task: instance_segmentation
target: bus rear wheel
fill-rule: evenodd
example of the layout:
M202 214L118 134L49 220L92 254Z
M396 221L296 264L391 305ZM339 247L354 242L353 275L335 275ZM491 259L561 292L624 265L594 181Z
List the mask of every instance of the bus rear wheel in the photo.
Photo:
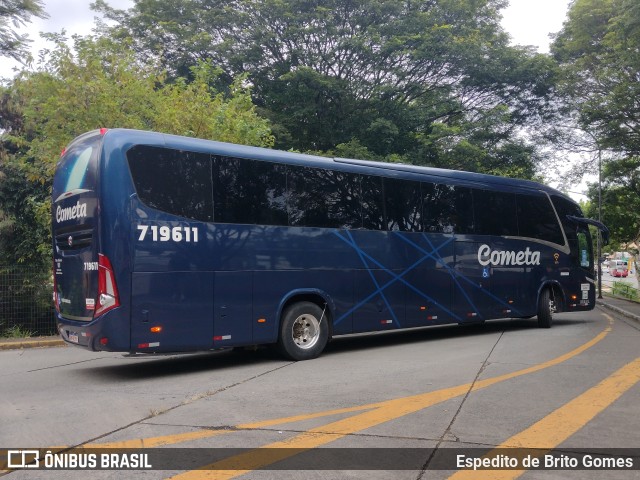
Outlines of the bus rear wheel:
M537 316L538 320L538 328L550 328L552 324L553 320L553 314L556 310L555 306L555 302L552 296L551 289L545 288L541 293L538 302Z
M292 360L306 360L318 357L326 345L329 331L327 316L319 306L310 302L299 302L288 307L283 314L278 342L278 348L283 355Z

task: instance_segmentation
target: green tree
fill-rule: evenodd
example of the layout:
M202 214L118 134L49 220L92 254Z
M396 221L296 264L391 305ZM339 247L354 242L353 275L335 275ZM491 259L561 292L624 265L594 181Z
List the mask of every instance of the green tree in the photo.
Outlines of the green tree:
M75 38L75 49L70 49L60 35L51 35L56 44L49 57L38 72L24 72L0 93L0 173L0 209L6 230L0 230L0 242L10 246L2 250L3 261L12 262L33 262L46 265L50 262L49 207L49 193L53 171L62 148L78 135L86 131L103 127L136 128L262 146L272 146L273 138L268 122L257 115L249 91L241 77L232 84L229 93L218 93L210 88L211 81L217 74L217 70L205 63L192 67L193 82L177 81L167 85L163 72L136 62L128 48L105 39ZM19 225L32 233L22 236L20 245L8 241L8 234ZM26 215L33 220L26 224L21 220Z
M608 187L603 189L602 196L603 207L602 212L602 221L610 230L611 234L608 249L614 251L621 251L625 249L628 244L640 242L640 222L637 215L634 213L633 208L638 208L638 204L637 197L628 190L620 187ZM588 192L590 200L584 211L586 215L592 218L597 218L597 200L598 196L597 189L597 185L591 185Z
M43 9L42 0L0 0L0 57L9 57L22 62L29 56L27 46L30 41L27 35L18 33L15 28L19 26L23 26L30 21L32 16L43 18L47 18L48 16Z
M272 120L277 147L305 151L328 151L357 140L373 158L398 159L416 163L530 176L535 168L535 149L517 139L517 126L541 118L554 80L553 63L546 57L508 46L508 38L499 26L499 11L507 3L502 0L329 0L321 2L306 0L181 0L174 2L141 0L128 12L111 9L101 0L93 5L119 25L108 33L119 38L131 38L140 58L154 58L173 75L186 77L190 65L207 58L224 73L217 79L222 82L247 73L257 106ZM508 164L500 168L505 153L517 150L518 167Z
M563 70L562 92L578 115L577 123L586 130L596 135L601 147L628 155L640 155L640 106L636 99L640 97L640 80L637 75L640 70L640 4L633 0L576 0L569 11L568 19L552 46L552 51Z
M74 137L88 130L104 127L117 127L156 130L169 133L262 146L272 146L273 140L268 122L257 115L248 88L242 78L233 82L228 95L211 90L210 82L219 73L206 62L192 67L193 82L188 83L182 80L167 84L164 73L136 61L126 45L119 45L109 40L76 37L74 50L68 47L60 35L50 35L56 46L40 71L23 73L5 90L2 104L9 113L0 120L0 127L6 131L1 138L4 151L11 152L29 172L32 181L49 182L60 150Z
M7 299L0 310L0 331L19 325L33 331L39 327L23 318L14 318L19 308L35 304L50 305L51 240L50 235L50 190L53 171L62 148L76 136L86 131L102 127L138 128L267 147L274 143L268 121L257 116L245 79L239 76L223 93L211 88L220 72L207 63L195 64L190 71L192 82L178 79L167 84L165 74L160 70L137 61L126 44L112 42L106 39L76 38L74 49L69 48L62 35L49 35L55 46L37 72L24 72L5 88L0 89L0 240L0 273L9 274L18 281L11 292L0 292L0 296ZM40 331L50 335L51 329Z
M608 159L603 168L604 193L603 198L603 217L618 241L625 243L638 238L638 225L640 221L638 178L640 174L640 102L640 76L640 4L634 0L575 0L570 7L567 21L552 45L552 52L561 69L559 88L563 103L565 122L587 133L584 144L590 142L592 151L606 154L602 158ZM597 204L597 190L590 189L591 204Z

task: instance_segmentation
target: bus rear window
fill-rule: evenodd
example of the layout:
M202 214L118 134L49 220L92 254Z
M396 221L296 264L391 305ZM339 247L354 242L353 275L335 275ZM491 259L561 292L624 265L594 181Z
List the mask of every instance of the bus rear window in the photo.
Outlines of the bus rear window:
M81 193L85 191L95 191L97 182L97 166L102 137L97 134L89 137L86 137L71 145L64 154L57 166L53 184L53 196L54 200L58 200L62 195L70 193Z

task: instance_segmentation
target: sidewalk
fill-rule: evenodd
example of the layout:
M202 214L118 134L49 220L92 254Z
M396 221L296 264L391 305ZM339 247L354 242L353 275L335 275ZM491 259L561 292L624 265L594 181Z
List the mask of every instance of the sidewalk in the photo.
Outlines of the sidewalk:
M51 347L64 346L65 342L58 336L52 336L48 337L21 338L13 339L0 339L0 351L5 350L21 349L26 348ZM605 308L632 319L640 323L640 303L633 302L628 300L606 296L597 300L597 305L601 307Z
M603 299L597 299L596 303L600 306L618 313L634 320L640 323L640 303L635 302L624 299L611 297L605 295Z

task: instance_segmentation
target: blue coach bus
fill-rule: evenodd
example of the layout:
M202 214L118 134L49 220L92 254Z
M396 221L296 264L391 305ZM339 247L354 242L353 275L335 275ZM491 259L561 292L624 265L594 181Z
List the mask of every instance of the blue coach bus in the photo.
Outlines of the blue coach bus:
M54 299L59 332L65 341L93 350L154 353L200 351L237 346L276 344L284 355L297 361L317 357L334 335L456 323L478 323L489 319L537 317L539 327L550 328L554 312L591 310L595 303L594 267L589 223L607 231L602 224L584 218L578 205L560 192L534 182L457 171L338 158L327 158L134 130L104 129L79 136L64 151L54 175L52 213L54 260Z

